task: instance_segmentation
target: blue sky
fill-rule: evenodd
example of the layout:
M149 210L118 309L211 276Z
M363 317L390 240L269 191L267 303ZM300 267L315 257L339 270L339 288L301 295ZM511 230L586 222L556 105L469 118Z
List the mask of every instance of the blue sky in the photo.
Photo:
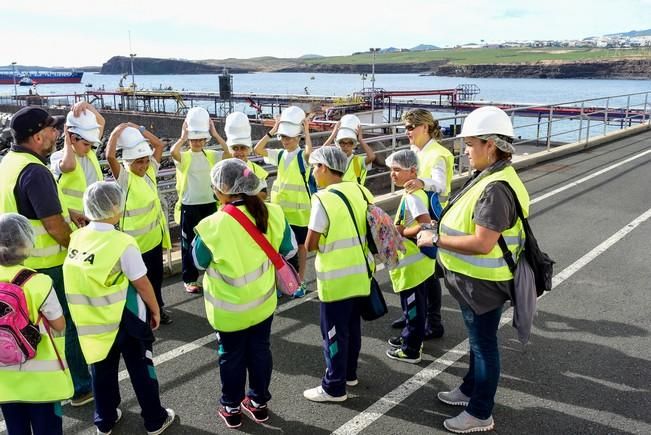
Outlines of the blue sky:
M0 36L4 46L0 52L0 66L11 63L62 66L100 65L112 56L130 54L129 30L132 42L131 50L139 56L194 59L248 58L257 56L296 57L306 54L344 55L374 47L411 47L423 43L444 47L468 42L543 39L579 39L584 37L651 28L651 0L491 0L457 0L453 1L413 0L402 2L381 0L356 2L350 0L300 1L223 1L114 0L110 1L50 0L2 0Z

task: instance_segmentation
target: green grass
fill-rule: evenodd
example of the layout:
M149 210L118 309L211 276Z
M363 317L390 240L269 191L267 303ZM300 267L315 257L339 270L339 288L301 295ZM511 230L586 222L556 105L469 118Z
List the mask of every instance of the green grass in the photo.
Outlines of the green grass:
M466 49L451 49L415 52L385 53L376 55L376 64L385 64L422 63L436 61L447 61L453 64L464 64L533 63L541 61L584 61L607 60L638 58L651 58L651 49L625 49L555 48L502 48ZM303 60L307 64L370 64L372 58L370 53L365 53L352 56L338 56Z

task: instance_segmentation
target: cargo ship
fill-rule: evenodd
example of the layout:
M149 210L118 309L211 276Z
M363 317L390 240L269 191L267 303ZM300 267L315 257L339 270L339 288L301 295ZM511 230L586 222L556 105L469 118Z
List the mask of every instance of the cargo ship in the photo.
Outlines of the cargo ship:
M20 84L24 85L41 84L76 83L81 83L83 72L72 71L64 72L56 72L52 71L40 72L18 72L14 73L5 71L0 71L0 84Z

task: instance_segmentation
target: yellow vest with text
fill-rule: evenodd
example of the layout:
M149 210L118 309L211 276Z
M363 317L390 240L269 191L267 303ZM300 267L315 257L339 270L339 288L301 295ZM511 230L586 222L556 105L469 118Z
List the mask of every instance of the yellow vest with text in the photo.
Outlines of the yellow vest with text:
M419 166L418 173L418 178L431 178L432 169L437 165L439 161L444 160L446 167L446 186L444 192L439 193L439 201L444 209L447 204L451 191L451 186L454 168L454 157L452 153L433 139L432 139L418 155Z
M14 403L18 402L33 403L44 403L64 400L70 398L74 393L73 383L65 358L65 341L64 330L59 333L51 329L51 333L64 369L61 368L53 343L41 321L38 325L41 336L41 340L38 345L35 357L20 365L0 367L0 403ZM52 280L44 274L34 274L23 286L30 319L35 324L39 317L39 310L52 289ZM20 271L26 268L20 265L5 267L0 265L0 281L11 282Z
M398 256L399 262L397 266L389 270L389 273L395 293L411 289L422 283L434 273L435 264L435 260L426 256L421 253L414 240L403 237L403 242L406 249L405 254L398 250ZM402 225L406 228L411 228L420 225L403 204L409 194L404 193L396 213L395 224ZM412 193L412 194L421 200L424 207L427 207L428 199L426 192L421 189ZM401 217L401 211L404 207L404 216Z
M191 166L192 156L193 152L189 150L183 152L180 164L176 169L176 190L178 195L178 199L175 205L174 214L174 221L180 225L181 221L181 203L183 195L187 189L188 177L188 173ZM208 161L211 168L218 162L218 152L214 150L202 150ZM206 182L209 186L211 184L211 180L207 178Z
M502 181L507 182L515 192L520 203L525 217L529 215L529 196L525 187L511 165L506 168L486 176L473 186L446 211L439 225L439 231L441 235L457 236L462 235L471 235L475 233L475 225L473 218L475 206L488 184L493 182ZM467 255L440 248L438 249L437 260L447 270L474 278L490 281L507 281L513 279L513 275L503 257L502 251L497 243L488 254ZM502 232L504 239L516 262L524 246L525 236L521 219L518 218L514 226Z
M275 268L266 254L239 223L233 217L222 211L218 212L204 219L195 227L195 231L212 254L212 258L203 279L205 309L208 321L215 330L225 332L240 331L260 323L273 314L277 305L275 278ZM265 236L276 251L281 245L287 224L282 209L275 204L266 204L269 214L268 227ZM244 206L237 206L245 215L254 221Z
M332 302L360 296L367 296L370 292L370 279L368 275L365 257L369 254L366 239L366 220L367 204L362 192L371 200L372 196L368 190L354 182L342 182L331 185L315 194L315 199L321 202L328 217L329 225L327 233L320 236L315 262L318 294L321 302ZM360 242L349 212L345 204L340 197L330 190L337 190L346 196L353 210L363 246L360 247ZM372 271L374 267L372 258L368 259Z
M304 156L303 151L293 157L287 166L284 159L286 151L283 151L279 156L277 175L272 187L271 198L271 203L280 205L289 224L297 226L306 227L309 222L311 203L310 196L306 188L306 184L309 177L310 169L307 163L305 163L306 172L304 177L302 176L298 162L299 155Z
M0 213L18 213L17 205L14 190L23 169L30 164L40 164L50 171L38 158L29 153L11 151L0 161ZM35 269L44 269L59 266L63 263L66 253L66 248L60 246L56 240L47 232L40 219L29 219L35 234L35 245L30 253L30 257L25 260L24 266ZM67 209L62 205L62 214L68 225L70 221ZM58 196L60 203L63 197L60 186L54 180L52 175L53 182L57 185Z
M364 186L367 174L367 170L365 161L366 157L363 155L354 155L349 163L345 173L342 178L342 181L354 181Z
M87 363L91 364L105 359L116 338L125 306L129 281L122 271L120 265L120 258L129 245L138 246L134 238L116 230L98 231L89 227L85 227L72 233L67 255L63 268L66 297L72 319L76 326L81 348Z
M83 195L88 185L86 177L80 162L80 158L75 154L76 165L74 170L70 172L61 174L58 181L61 191L63 195L62 199L64 208L69 209L81 214L84 214L83 199ZM103 175L97 158L95 153L92 149L86 155L91 163L96 173L98 182L103 180Z
M136 239L139 248L142 253L146 253L162 242L164 250L170 248L171 244L167 221L162 209L158 193L156 176L153 168L150 164L143 178L129 171L128 176L128 185L126 193L125 208L119 224L120 230ZM152 186L146 181L146 177L151 180ZM128 171L125 167L120 170Z

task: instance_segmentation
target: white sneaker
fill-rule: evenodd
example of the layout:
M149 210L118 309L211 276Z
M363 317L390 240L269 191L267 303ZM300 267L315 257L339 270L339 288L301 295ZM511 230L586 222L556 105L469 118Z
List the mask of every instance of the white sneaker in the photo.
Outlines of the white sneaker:
M122 416L122 411L118 408L116 408L117 417L115 422L114 425L115 426L120 420ZM97 435L109 435L112 433L112 429L107 432L103 432L98 429L97 430Z
M460 414L453 418L447 419L443 422L445 428L450 431L456 433L465 433L491 431L494 427L494 421L491 415L488 419L479 419L469 414L465 411L460 413Z
M306 390L303 393L304 397L309 400L316 402L342 402L347 399L347 395L345 394L342 396L332 396L323 390L321 386L319 386L314 388Z
M357 386L359 383L358 379L353 379L355 380L348 380L346 381L346 385L350 387Z
M166 411L167 413L167 417L166 419L158 430L152 431L148 431L148 435L158 435L164 432L175 421L176 417L175 411L167 407Z

